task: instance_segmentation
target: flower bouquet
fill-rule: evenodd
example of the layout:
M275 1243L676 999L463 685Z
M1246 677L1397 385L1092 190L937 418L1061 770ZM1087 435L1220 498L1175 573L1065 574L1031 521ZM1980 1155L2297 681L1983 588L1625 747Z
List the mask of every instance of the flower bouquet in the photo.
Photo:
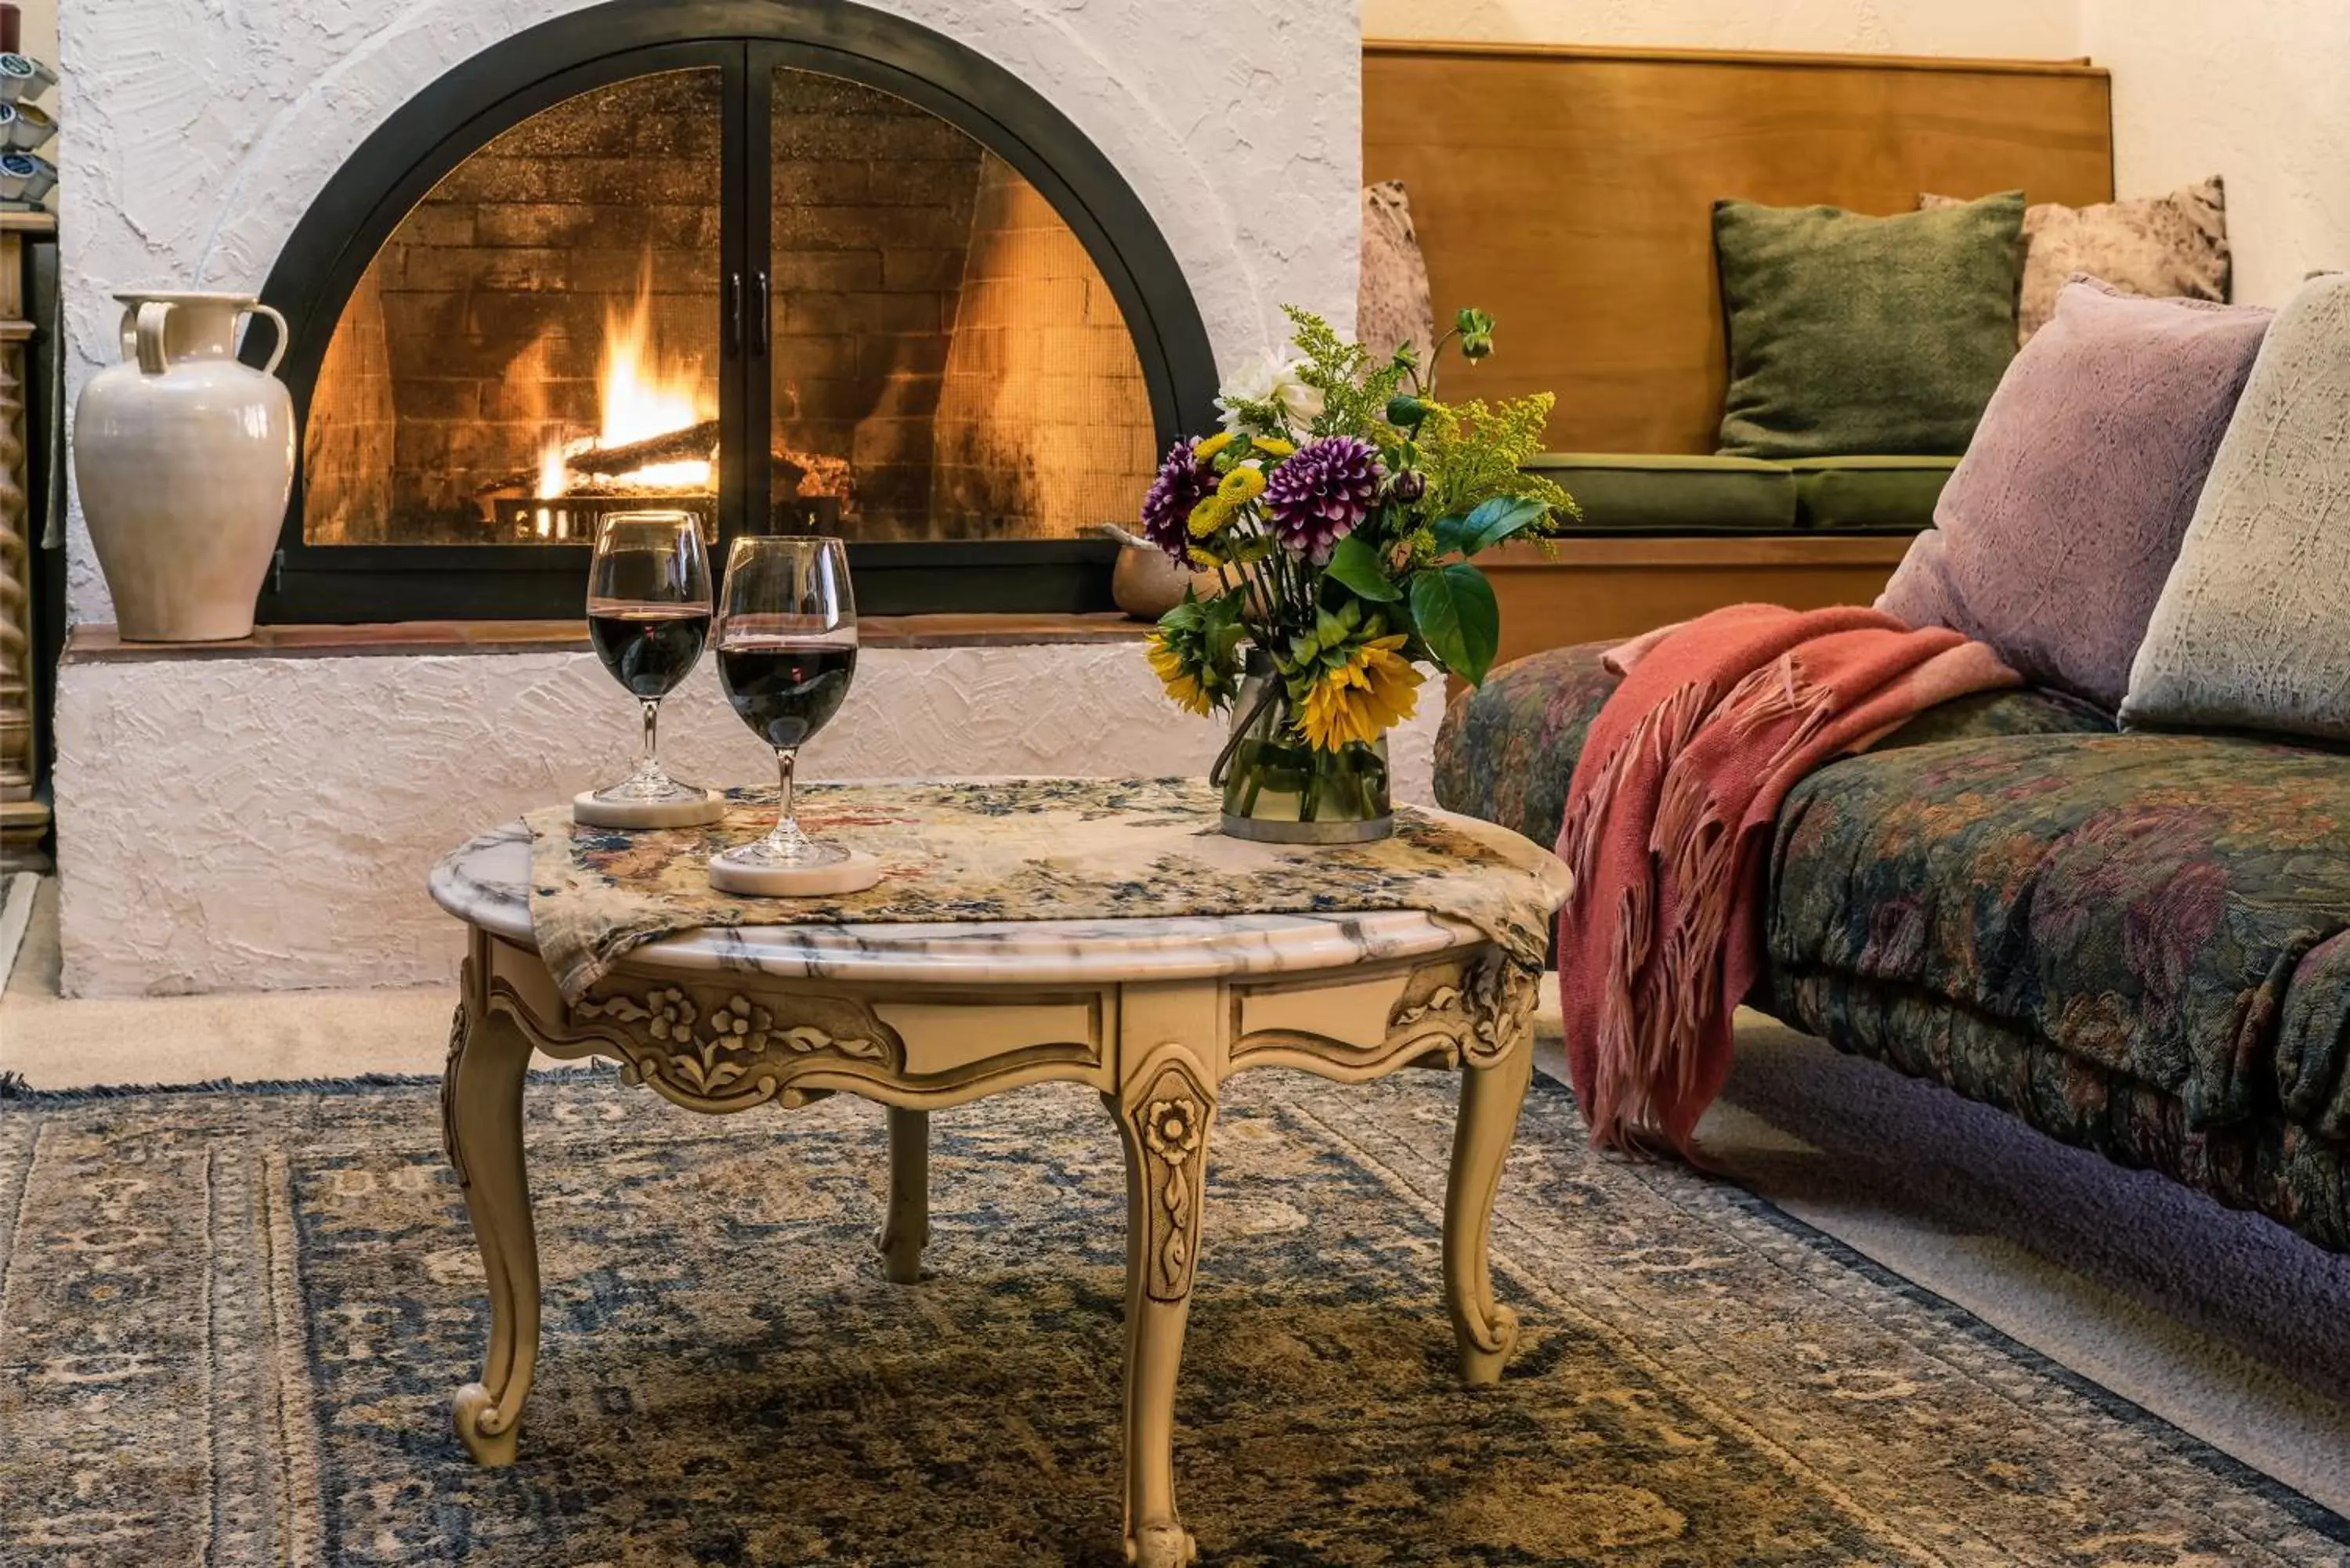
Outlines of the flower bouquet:
M1289 306L1295 355L1266 355L1225 383L1217 400L1222 431L1171 447L1142 505L1144 535L1179 562L1214 575L1222 589L1209 597L1191 592L1159 621L1148 655L1171 699L1192 712L1233 711L1232 735L1211 776L1222 788L1225 833L1283 842L1359 842L1391 832L1385 732L1413 714L1428 665L1480 684L1499 648L1499 614L1492 586L1469 558L1512 537L1549 535L1577 514L1559 486L1519 467L1541 450L1551 395L1451 405L1435 400L1432 371L1408 345L1385 357L1342 340L1322 317ZM1491 353L1492 321L1482 311L1464 310L1436 348L1453 343L1471 365Z

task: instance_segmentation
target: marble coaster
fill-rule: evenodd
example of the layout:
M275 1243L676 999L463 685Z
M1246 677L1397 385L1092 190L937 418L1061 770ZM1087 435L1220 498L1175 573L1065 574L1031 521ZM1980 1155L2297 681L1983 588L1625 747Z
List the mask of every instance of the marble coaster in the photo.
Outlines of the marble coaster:
M714 857L708 866L709 883L718 890L751 896L785 898L839 895L870 888L881 879L881 865L874 856L852 849L846 859L804 867L751 867L725 864Z
M625 829L652 829L702 826L716 823L724 816L727 804L721 793L704 788L701 799L650 803L624 803L596 800L594 791L583 791L574 796L573 819L582 825Z

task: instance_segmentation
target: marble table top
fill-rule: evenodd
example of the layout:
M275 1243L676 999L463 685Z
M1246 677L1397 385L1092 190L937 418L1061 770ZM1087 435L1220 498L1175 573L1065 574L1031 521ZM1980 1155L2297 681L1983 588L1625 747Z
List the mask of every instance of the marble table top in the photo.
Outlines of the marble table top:
M762 926L693 929L648 944L629 954L628 965L690 971L738 971L787 978L1046 984L1105 981L1171 980L1336 969L1368 961L1423 956L1486 940L1473 926L1419 911L1400 910L1326 915L1291 914L1063 920ZM432 872L427 888L442 909L493 935L535 950L528 898L530 830L517 821L477 836L445 857Z

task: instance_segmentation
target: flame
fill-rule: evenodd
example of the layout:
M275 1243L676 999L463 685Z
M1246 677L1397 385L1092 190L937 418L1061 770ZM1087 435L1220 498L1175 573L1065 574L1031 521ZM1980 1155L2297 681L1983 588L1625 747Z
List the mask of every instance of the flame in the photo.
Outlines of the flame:
M539 475L535 496L541 499L559 498L567 493L569 483L566 443L557 432L549 436L542 448L539 462Z
M596 436L567 441L554 436L541 448L537 497L555 498L567 493L572 466L597 472L592 463L577 461L598 450L645 441L689 428L716 417L713 395L707 391L702 358L694 355L660 353L653 331L651 254L649 245L642 257L637 292L626 307L608 307L598 377L600 430ZM706 492L713 488L712 462L702 457L656 463L605 476L618 483L641 488Z

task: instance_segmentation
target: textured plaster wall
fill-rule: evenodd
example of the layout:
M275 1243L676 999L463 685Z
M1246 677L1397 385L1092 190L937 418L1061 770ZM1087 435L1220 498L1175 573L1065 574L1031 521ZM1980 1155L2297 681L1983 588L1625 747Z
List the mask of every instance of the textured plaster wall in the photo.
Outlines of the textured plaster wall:
M635 743L633 711L591 654L550 654L75 664L65 669L57 765L65 988L83 995L421 983L449 977L461 929L424 896L425 871L465 836L623 773ZM805 779L1042 774L1202 774L1222 741L1219 727L1170 708L1137 645L868 650L842 713L802 755ZM706 664L665 706L662 754L681 776L727 784L773 784L773 760L725 706ZM1426 803L1441 696L1432 683L1421 713L1390 738L1399 795Z
M1365 36L1649 47L2036 57L2057 57L2078 53L2077 0L1456 0L1438 6L1417 0L1363 0Z
M421 88L494 42L580 5L567 0L94 0L65 7L60 21L63 119L75 129L61 162L61 236L71 390L117 356L115 290L141 286L258 288L296 219L361 139ZM951 36L1007 67L1064 111L1125 173L1184 265L1221 360L1227 365L1277 338L1283 301L1350 319L1356 282L1359 165L1359 28L1356 0L867 0ZM70 615L77 621L110 619L110 607L77 507L68 518ZM1247 37L1247 50L1207 47L1205 40Z
M2350 268L2350 0L2258 0L2255 4L2220 5L2210 0L2084 0L2083 48L2113 72L2117 185L2127 194L2161 192L2218 172L2225 178L2237 300L2279 305L2309 270Z

